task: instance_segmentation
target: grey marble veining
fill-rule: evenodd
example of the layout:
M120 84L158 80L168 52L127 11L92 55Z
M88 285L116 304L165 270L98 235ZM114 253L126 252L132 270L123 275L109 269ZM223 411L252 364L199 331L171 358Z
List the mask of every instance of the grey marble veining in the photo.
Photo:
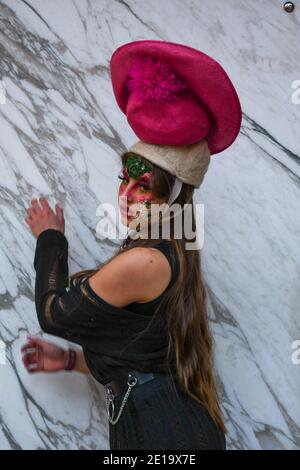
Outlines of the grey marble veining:
M35 240L24 221L31 198L44 195L52 205L60 199L65 211L70 273L99 265L115 251L116 242L99 240L95 235L98 220L96 210L101 201L116 204L121 152L137 140L114 100L109 73L109 59L119 45L139 39L160 39L183 43L199 49L220 61L237 88L243 111L243 122L240 136L233 146L213 158L203 184L195 195L195 200L205 204L205 240L201 255L208 296L208 304L216 345L215 357L223 409L228 429L227 441L229 449L300 449L300 366L292 362L292 342L300 338L300 223L299 104L293 101L292 83L300 79L299 58L300 4L295 0L296 10L290 14L284 12L281 1L237 0L163 0L119 0L0 0L0 77L6 86L6 104L0 104L0 338L5 344L5 364L0 363L0 449L108 449L108 429L103 388L92 379L75 373L29 375L23 367L19 351L28 333L40 333L34 310L34 276L33 259Z

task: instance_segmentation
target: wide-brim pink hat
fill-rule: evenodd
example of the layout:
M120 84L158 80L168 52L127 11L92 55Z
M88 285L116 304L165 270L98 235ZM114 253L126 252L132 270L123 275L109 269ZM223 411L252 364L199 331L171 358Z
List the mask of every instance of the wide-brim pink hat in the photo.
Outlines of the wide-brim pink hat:
M116 49L110 60L110 69L113 91L118 105L127 118L129 124L140 140L153 144L166 145L188 145L206 139L211 154L219 153L229 147L235 140L240 130L242 116L240 102L233 84L222 66L215 60L203 52L188 46L171 42L156 40L141 40L125 44Z

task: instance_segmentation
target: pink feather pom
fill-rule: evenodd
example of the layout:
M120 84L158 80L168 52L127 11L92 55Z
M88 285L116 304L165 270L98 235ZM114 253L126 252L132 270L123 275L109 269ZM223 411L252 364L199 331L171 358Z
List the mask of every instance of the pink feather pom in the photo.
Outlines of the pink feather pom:
M187 86L180 80L179 80L166 62L154 59L150 57L144 58L136 58L129 71L129 78L127 85L129 90L135 93L138 98L143 101L153 102L158 104L169 101L174 101L178 99L178 92L187 88Z

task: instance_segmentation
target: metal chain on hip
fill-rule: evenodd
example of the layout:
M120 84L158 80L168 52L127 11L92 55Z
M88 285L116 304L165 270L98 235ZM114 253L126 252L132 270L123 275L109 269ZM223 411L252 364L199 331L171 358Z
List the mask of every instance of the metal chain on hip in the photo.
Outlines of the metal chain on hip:
M107 407L108 419L111 424L116 424L120 418L121 415L124 407L128 398L132 388L136 385L138 379L130 374L129 374L127 382L128 388L124 397L121 404L118 414L118 415L114 420L114 398L115 398L111 388L108 385L107 390L106 403ZM112 405L112 416L111 418L110 411L110 405ZM134 380L131 384L130 380L132 379Z

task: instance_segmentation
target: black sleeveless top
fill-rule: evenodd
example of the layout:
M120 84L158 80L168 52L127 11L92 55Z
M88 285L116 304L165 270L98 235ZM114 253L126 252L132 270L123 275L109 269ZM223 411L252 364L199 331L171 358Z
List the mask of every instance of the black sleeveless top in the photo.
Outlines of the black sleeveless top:
M165 239L158 241L158 243L152 248L155 248L162 252L167 259L170 265L172 274L171 279L168 285L164 291L160 295L153 299L147 302L139 303L141 302L135 302L127 305L125 308L133 312L139 313L143 315L152 315L160 303L166 296L169 291L177 280L179 274L179 270L178 259L174 249L172 249L171 242Z

